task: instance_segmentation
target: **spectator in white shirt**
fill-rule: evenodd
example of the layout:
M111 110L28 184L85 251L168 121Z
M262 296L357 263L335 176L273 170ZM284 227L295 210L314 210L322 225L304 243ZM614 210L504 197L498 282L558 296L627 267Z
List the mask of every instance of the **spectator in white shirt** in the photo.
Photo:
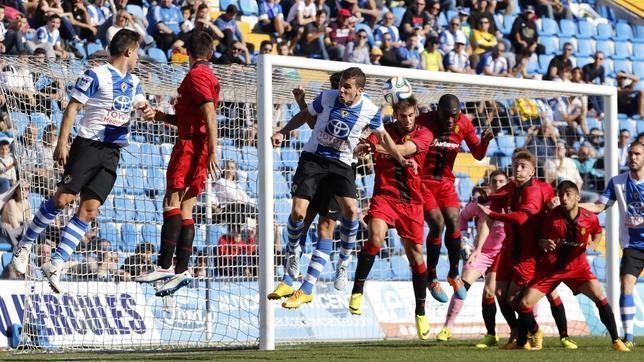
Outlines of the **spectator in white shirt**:
M439 42L441 43L439 48L443 54L447 54L454 48L455 44L455 38L461 33L466 40L467 43L467 38L464 33L461 29L461 21L459 17L455 15L450 21L448 29L443 30L440 34Z
M576 165L573 159L567 157L567 149L566 142L562 140L559 140L556 147L555 158L546 160L544 167L546 182L551 183L555 182L557 184L562 181L569 180L575 183L580 190L582 189L583 182Z
M492 51L483 54L479 63L477 67L477 73L480 74L503 77L508 76L508 61L503 54L504 54L505 50L505 45L502 41L494 47Z
M2 140L0 143L0 193L6 192L11 186L15 184L17 180L16 165L16 161L12 154L10 150L10 142L7 140Z
M67 52L63 48L59 29L61 25L61 19L59 15L55 14L49 16L47 24L37 29L33 41L29 41L28 44L32 49L41 48L45 49L47 53L47 57L51 59L58 57L62 59L66 59L69 57Z
M292 34L291 45L289 48L292 52L304 32L305 27L309 24L313 23L315 20L317 8L313 0L299 0L290 9L286 21L290 24L292 29L291 34Z
M456 73L472 73L469 57L465 49L466 39L463 34L457 34L455 41L455 47L450 52L445 55L443 60L445 69L448 71Z
M235 161L231 160L227 160L225 163L225 167L223 171L223 177L217 180L214 185L214 191L220 206L223 206L229 204L250 204L252 201L246 192L237 181L237 167Z
M380 47L382 44L382 37L386 34L390 34L392 43L395 46L397 46L400 40L399 29L395 26L394 21L394 16L393 12L388 12L384 14L384 15L380 24L377 25L374 31L375 45L376 47Z
M144 28L136 22L133 19L130 13L123 9L122 9L117 12L115 17L115 21L112 26L109 27L106 33L106 38L108 45L114 36L119 30L123 29L127 29L135 31L141 35L141 42L143 42L143 38L146 36L146 32Z

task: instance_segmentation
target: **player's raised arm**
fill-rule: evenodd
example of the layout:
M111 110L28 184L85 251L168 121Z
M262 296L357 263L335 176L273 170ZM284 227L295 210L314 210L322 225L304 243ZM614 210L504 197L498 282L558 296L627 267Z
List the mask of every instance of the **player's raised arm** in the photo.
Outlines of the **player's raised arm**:
M471 153L475 159L480 160L486 157L488 147L489 143L494 137L491 129L489 128L484 129L480 139L476 134L470 120L469 124L472 127L468 127L464 139Z
M418 168L418 164L414 160L410 159L406 159L399 151L396 146L396 145L387 132L383 128L383 130L376 130L376 136L379 142L387 152L392 157L399 163L404 166L413 168L414 172L417 172Z

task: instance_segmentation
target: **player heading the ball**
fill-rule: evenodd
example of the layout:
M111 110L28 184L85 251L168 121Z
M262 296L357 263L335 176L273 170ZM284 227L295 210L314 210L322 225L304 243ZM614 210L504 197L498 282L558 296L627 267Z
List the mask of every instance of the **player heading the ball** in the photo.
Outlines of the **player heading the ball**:
M140 35L133 31L122 28L114 37L108 47L111 57L109 62L86 71L80 76L71 92L71 99L64 113L57 145L54 151L54 160L65 166L63 176L53 197L42 203L21 241L14 251L13 265L18 273L26 273L33 243L62 210L80 193L81 201L77 211L65 228L50 261L40 266L54 293L61 293L60 280L64 267L89 227L90 222L98 215L98 209L110 193L116 180L116 172L120 157L121 148L129 144L130 126L130 115L133 109L140 110L146 119L151 119L154 113L145 100L139 77L130 73L137 65ZM68 150L68 140L77 115L85 106L85 113L79 124L77 136Z

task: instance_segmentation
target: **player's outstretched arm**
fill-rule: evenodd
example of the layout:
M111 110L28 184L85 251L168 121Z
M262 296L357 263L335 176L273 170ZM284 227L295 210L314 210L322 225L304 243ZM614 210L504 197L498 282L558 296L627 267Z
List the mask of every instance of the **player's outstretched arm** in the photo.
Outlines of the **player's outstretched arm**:
M480 141L474 132L474 130L472 127L472 133L465 138L466 143L470 151L474 158L478 160L482 160L486 156L489 143L494 137L493 131L489 128L484 129Z
M587 210L596 214L600 213L606 210L607 207L608 206L600 201L596 201L595 203L583 203L579 204L579 207L581 207Z
M74 98L71 98L64 112L57 143L53 156L55 161L64 166L68 157L68 143L72 128L75 121L76 117L84 105Z
M399 151L396 147L396 145L387 132L384 129L380 131L375 131L376 136L378 139L378 143L382 145L385 151L398 162L402 165L406 167L412 167L415 173L418 171L418 166L416 162L412 159L406 159Z
M213 179L218 179L222 173L218 163L216 150L218 142L218 129L216 111L215 106L213 102L208 102L201 105L201 109L205 119L208 138L208 147L209 151L208 166L209 173Z
M279 146L283 140L284 136L288 135L292 131L298 128L304 124L316 118L306 109L303 109L290 120L288 122L282 129L274 133L271 138L272 142L275 147Z
M171 114L167 114L161 111L156 110L153 117L153 120L157 122L162 122L167 124L176 126L177 124L176 120L176 116Z

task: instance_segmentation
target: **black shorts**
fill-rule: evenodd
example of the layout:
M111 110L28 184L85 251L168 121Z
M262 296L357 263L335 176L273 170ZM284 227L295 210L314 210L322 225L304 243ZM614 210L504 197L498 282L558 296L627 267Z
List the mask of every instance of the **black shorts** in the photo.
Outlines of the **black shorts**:
M642 272L644 265L644 250L642 250L631 248L624 248L622 256L620 270L620 275L632 275L638 278Z
M100 200L102 204L111 192L117 176L116 171L118 166L120 154L120 147L116 145L97 141L79 137L76 137L73 141L69 154L69 158L65 166L62 179L57 185L74 194L78 194L85 191L89 191L95 194Z
M356 198L357 190L355 183L355 168L345 164L338 160L333 160L318 156L308 152L303 152L300 158L293 181L292 190L292 196L312 200L319 186L324 182L332 195L344 197Z
M340 214L340 207L334 195L331 191L328 186L327 180L325 178L319 186L307 209L307 214L313 213L318 214L322 217L325 217L337 221Z

